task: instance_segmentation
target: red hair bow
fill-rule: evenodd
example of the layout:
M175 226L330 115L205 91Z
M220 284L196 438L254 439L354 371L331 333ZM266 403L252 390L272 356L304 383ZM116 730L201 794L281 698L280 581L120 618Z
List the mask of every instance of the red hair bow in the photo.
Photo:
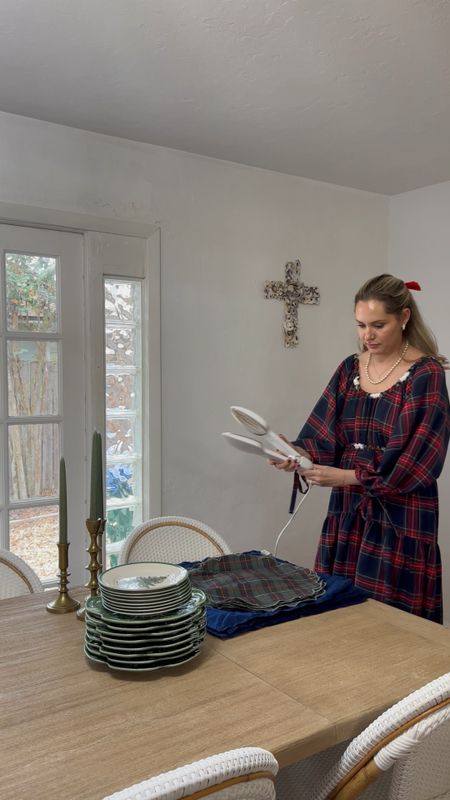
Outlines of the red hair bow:
M406 283L405 281L405 285L409 290L420 291L421 291L421 286L415 281L407 281Z

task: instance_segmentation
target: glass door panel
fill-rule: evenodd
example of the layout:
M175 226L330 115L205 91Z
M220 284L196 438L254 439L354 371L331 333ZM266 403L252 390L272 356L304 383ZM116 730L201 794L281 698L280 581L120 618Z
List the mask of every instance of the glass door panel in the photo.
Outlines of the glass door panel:
M121 280L109 278L104 280L105 333L105 342L106 468L106 566L114 566L117 562L119 552L125 538L142 519L142 344L141 340L142 306L141 280Z
M44 416L58 413L58 391L59 379L58 346L57 342L37 340L17 340L7 341L8 391L8 414L12 417L35 416Z
M57 258L21 253L5 252L5 272L7 327L7 331L56 332L58 324L57 299Z
M71 547L71 575L82 582L81 566L85 560L84 541L80 536L85 515L83 488L84 448L83 443L84 423L83 334L83 268L81 235L15 226L0 225L0 251L2 255L0 274L0 441L3 456L0 469L0 544L26 560L45 584L56 584L58 569L57 542L59 526L59 459L64 452L69 479L69 538L79 537L79 547Z
M43 582L53 582L58 571L58 555L57 546L59 526L59 505L35 506L31 505L24 508L13 510L9 512L9 542L10 550L26 561L37 573Z

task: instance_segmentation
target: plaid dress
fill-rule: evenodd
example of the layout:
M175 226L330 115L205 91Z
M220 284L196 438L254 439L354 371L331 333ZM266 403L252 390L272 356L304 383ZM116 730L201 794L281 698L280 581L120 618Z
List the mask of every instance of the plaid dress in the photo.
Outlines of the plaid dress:
M450 410L444 370L435 359L425 356L416 361L396 384L383 392L367 393L360 388L358 358L353 354L340 364L294 443L307 451L315 463L354 470L361 485L333 489L316 556L315 567L317 571L351 578L355 585L365 589L373 598L437 622L442 622L441 562L437 541L438 519L438 495L436 482L444 464L450 432Z

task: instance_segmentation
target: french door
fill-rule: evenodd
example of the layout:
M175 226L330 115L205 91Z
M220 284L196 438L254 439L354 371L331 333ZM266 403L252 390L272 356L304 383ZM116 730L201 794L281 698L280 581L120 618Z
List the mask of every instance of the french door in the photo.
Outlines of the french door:
M59 525L59 460L64 454L67 468L69 538L71 542L71 572L81 576L84 554L78 544L84 526L85 386L84 351L83 234L5 225L0 225L0 247L2 258L0 277L0 484L0 544L25 559L35 570L45 584L54 584L58 570L56 545Z
M106 567L115 565L125 538L142 520L160 513L161 491L161 473L160 340L159 237L148 240L140 237L88 232L85 237L86 275L88 290L88 411L88 428L100 430L104 437L105 495L106 530L104 540L104 563Z
M72 585L86 582L86 522L89 491L90 446L93 429L102 433L103 441L106 529L104 566L115 565L123 540L142 519L161 513L161 462L159 232L150 238L93 232L73 233L0 224L0 356L0 544L25 559L48 586L55 583L58 570L56 545L59 527L59 458L64 455L67 475L69 559Z

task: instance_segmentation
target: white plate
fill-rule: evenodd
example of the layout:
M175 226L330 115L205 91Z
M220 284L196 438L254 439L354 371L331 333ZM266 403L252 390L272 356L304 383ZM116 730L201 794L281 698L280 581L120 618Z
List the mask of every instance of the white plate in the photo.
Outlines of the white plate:
M159 607L152 609L144 609L135 607L127 608L127 609L115 606L105 601L103 605L106 610L112 613L120 614L125 617L139 617L143 619L156 619L172 612L175 612L186 605L186 600L176 604L163 607Z
M159 597L155 599L147 600L135 599L133 595L124 600L123 596L115 597L102 593L102 602L105 607L115 608L119 611L133 609L140 611L148 610L158 612L158 608L164 610L174 608L187 602L192 597L192 589L188 585L184 590L171 597ZM133 610L128 612L132 614Z
M188 578L175 586L152 590L151 592L145 591L124 591L120 589L115 589L100 585L100 590L102 597L107 597L111 599L116 599L125 602L134 601L139 602L156 601L164 599L171 599L184 593L190 589L191 585Z
M108 597L102 595L102 601L104 606L116 607L118 611L123 611L126 613L128 609L131 616L133 613L132 609L143 611L147 610L151 612L153 611L158 613L158 609L173 608L184 604L190 600L192 593L190 589L176 598L164 599L147 603L143 602L125 602Z
M153 614L160 614L175 610L184 605L191 599L190 595L188 596L169 603L161 603L152 605L132 604L123 604L115 603L108 599L103 598L103 604L104 608L123 615L132 616L136 614L143 614L147 613L151 616Z
M159 562L138 562L110 568L99 575L98 580L101 586L127 592L149 593L177 585L186 580L188 576L187 570L176 565Z

